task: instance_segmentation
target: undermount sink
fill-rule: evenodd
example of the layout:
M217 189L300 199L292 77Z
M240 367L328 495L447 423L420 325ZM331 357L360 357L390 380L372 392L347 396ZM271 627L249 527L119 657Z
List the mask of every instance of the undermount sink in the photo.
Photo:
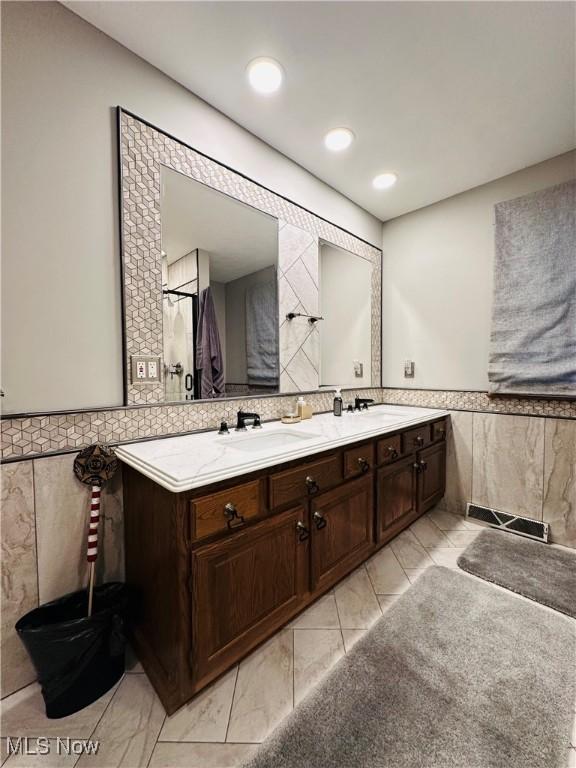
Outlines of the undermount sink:
M236 450L247 452L259 452L271 450L276 450L287 447L291 448L296 447L300 444L321 437L317 434L302 432L292 432L280 430L275 431L244 435L240 437L234 437L229 440L226 445Z

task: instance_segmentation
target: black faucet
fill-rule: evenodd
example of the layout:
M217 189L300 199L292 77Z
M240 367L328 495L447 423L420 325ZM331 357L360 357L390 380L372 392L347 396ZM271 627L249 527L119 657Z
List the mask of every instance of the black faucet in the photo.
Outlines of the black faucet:
M261 419L260 415L256 413L244 412L241 409L237 414L237 422L236 426L235 431L246 431L246 421L253 421L253 428L261 428Z
M354 410L360 411L361 409L368 410L368 404L374 402L374 400L369 398L365 398L355 397L355 401Z

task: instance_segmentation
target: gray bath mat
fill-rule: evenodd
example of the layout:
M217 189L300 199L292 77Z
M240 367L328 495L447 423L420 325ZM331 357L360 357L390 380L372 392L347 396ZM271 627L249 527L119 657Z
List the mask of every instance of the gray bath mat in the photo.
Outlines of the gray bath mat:
M441 567L430 567L295 709L246 764L246 768L562 768L567 765L576 683L574 622L461 574Z
M576 618L576 553L554 548L548 545L508 533L491 529L484 529L465 550L457 561L460 568L474 575L499 585L549 607Z

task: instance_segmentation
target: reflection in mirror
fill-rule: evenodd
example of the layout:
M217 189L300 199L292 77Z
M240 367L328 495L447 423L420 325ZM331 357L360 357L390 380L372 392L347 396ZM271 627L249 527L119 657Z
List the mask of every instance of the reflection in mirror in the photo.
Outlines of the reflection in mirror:
M165 399L175 401L278 392L279 382L277 273L278 245L278 222L274 218L166 167L161 168L161 188L163 327Z
M319 279L320 297L320 311L324 319L319 325L321 354L320 367L320 381L322 386L371 386L371 294L372 264L362 257L328 243L321 243Z

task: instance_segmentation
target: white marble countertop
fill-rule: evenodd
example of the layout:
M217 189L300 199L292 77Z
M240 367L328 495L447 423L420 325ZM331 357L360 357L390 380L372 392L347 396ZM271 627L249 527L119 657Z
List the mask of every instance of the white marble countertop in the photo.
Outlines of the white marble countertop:
M235 432L232 427L229 435L220 435L213 431L123 445L116 449L117 456L124 462L172 492L182 492L296 459L303 458L334 448L394 431L447 415L447 411L415 407L380 405L358 413L344 413L342 417L336 417L330 413L315 415L310 419L289 425L276 421L265 423L262 428L253 430L249 425L246 432Z

